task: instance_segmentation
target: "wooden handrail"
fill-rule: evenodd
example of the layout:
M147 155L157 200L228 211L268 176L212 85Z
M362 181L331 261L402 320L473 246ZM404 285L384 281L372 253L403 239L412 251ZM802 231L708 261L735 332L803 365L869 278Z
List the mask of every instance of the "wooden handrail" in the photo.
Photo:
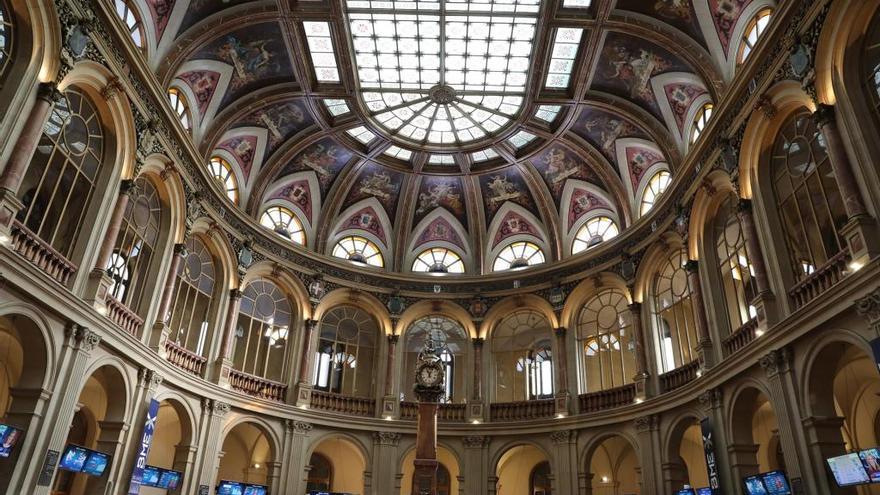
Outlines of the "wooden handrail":
M844 248L838 253L830 258L822 265L816 268L812 273L796 284L789 290L789 294L793 301L796 309L798 309L804 306L841 280L847 275L847 266L850 260L849 248Z
M752 318L735 331L728 336L722 343L723 352L725 357L733 354L746 346L755 339L758 323L756 318Z
M634 402L636 393L635 384L629 384L622 386L613 388L579 395L579 400L580 412L584 413L600 411L628 405Z
M685 385L696 379L700 366L700 360L697 359L668 372L660 375L661 388L665 392L672 391Z
M438 410L438 422L466 422L467 405L463 403L440 403ZM400 418L407 420L415 420L418 416L418 403L414 402L405 401L400 403Z
M314 409L330 411L362 416L373 416L375 412L375 400L371 398L353 397L340 394L326 392L318 390L312 390L311 397L310 407Z
M44 271L51 277L63 285L67 285L73 274L77 271L77 267L49 244L41 239L34 233L17 220L13 220L11 228L11 246L14 251Z
M249 374L239 370L231 369L229 376L229 383L232 389L254 397L283 402L288 388L286 384Z
M524 401L501 403L494 403L490 404L490 417L492 421L506 421L529 420L553 417L555 410L555 401L552 399L539 399L541 400Z

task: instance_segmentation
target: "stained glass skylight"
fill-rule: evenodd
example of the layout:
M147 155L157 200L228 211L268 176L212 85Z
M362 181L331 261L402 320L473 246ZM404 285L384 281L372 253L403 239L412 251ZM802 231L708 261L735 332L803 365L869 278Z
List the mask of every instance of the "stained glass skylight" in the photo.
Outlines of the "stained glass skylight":
M514 148L518 149L523 147L535 139L536 137L535 135L527 131L521 130L509 138L508 141Z
M497 152L490 148L472 153L471 157L474 163L484 162L498 157L499 156Z
M347 0L348 14L361 96L370 116L392 136L411 143L453 146L465 144L494 134L511 123L522 108L532 53L540 0L475 0L401 1Z
M582 28L559 28L556 32L545 87L553 89L565 89L569 87L570 81L570 75L574 66L574 59L576 58L583 33Z
M323 102L331 116L335 117L351 112L346 100L341 99L324 99Z
M333 45L329 24L328 22L303 22L303 24L309 47L312 61L316 77L319 82L339 82L340 78Z
M383 153L387 155L405 161L410 159L412 155L411 151L392 145L387 148Z
M546 122L551 123L556 119L558 115L561 110L561 106L557 105L540 105L534 116Z
M361 143L366 144L370 143L375 138L375 134L370 131L363 126L360 126L353 128L346 131L349 135L361 142Z

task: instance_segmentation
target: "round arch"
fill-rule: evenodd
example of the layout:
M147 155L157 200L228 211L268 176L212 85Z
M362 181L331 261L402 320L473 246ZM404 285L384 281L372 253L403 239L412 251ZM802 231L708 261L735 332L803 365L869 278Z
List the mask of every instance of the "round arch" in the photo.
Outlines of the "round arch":
M387 309L374 295L353 289L343 288L339 288L325 295L314 310L312 317L314 319L320 321L327 312L338 306L344 305L356 307L366 312L375 319L384 335L389 335L393 334L393 324Z
M476 338L480 336L474 323L472 317L465 309L458 305L448 301L438 300L422 300L410 306L402 313L395 326L394 334L402 336L412 325L416 321L426 316L437 315L447 317L455 321L463 327L470 338Z
M496 329L499 323L512 312L530 310L534 311L545 317L552 328L559 328L559 320L549 302L539 296L532 294L509 296L495 304L491 308L486 314L479 330L479 336L483 338L489 339Z
M594 277L588 278L581 281L571 292L566 299L559 321L562 326L570 330L576 328L578 316L585 303L598 292L605 289L616 289L627 295L629 302L633 302L632 295L626 283L618 274L611 272L603 272Z
M275 282L287 295L291 302L295 313L292 316L295 322L298 318L303 319L307 319L311 317L311 307L306 289L300 280L275 263L268 261L253 264L247 271L241 280L239 288L244 289L248 284L257 279L263 277Z

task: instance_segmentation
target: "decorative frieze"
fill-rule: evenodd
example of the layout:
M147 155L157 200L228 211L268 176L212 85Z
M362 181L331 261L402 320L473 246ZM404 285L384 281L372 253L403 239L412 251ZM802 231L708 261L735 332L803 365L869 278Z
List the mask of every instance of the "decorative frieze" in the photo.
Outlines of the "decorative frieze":
M101 342L101 336L88 328L75 323L71 323L66 330L68 337L73 339L76 347L86 352L90 352L96 348Z
M554 444L561 444L574 442L576 439L576 431L572 430L559 430L561 431L556 431L550 434L550 438Z
M659 415L647 415L634 419L634 425L637 432L642 433L659 430Z
M300 435L306 435L310 433L313 429L313 425L309 423L301 421L288 419L285 422L286 431Z
M759 363L767 376L771 378L776 376L789 370L791 359L791 351L787 348L781 348L783 349L773 350L760 358Z
M857 300L855 305L857 313L864 317L868 323L870 328L876 332L880 333L880 286L866 296Z

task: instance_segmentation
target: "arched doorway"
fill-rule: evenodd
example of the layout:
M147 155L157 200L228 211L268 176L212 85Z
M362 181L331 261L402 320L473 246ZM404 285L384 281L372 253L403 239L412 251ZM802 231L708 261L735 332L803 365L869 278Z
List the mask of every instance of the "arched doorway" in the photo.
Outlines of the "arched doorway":
M329 485L329 491L359 495L365 493L364 482L364 475L367 463L362 451L353 441L343 437L331 437L320 441L315 447L310 457L309 464L306 469L307 486L312 484L314 478L314 484Z
M606 438L593 448L587 459L588 465L588 486L587 493L591 495L608 495L641 494L641 472L639 460L634 447L626 438L618 435L613 435Z
M167 399L160 402L152 444L146 461L148 465L181 472L183 475L180 492L186 492L186 481L193 476L192 470L196 447L192 445L192 427L191 418L182 403L172 399ZM144 495L163 495L166 491L151 487L140 487L140 493Z
M459 478L461 474L460 467L457 458L453 452L441 445L437 449L437 459L439 463L437 472L438 488L437 495L457 495L460 490L460 482ZM418 495L413 484L415 450L410 450L403 459L400 470L401 476L400 495Z
M533 445L520 445L511 448L502 455L497 464L495 474L497 478L496 495L552 495L552 483L553 477L548 457L542 450Z
M222 445L222 455L218 471L218 480L226 480L271 486L273 480L278 474L275 464L275 449L271 436L258 424L251 422L244 422L236 425L227 433Z
M662 465L664 488L666 493L674 493L687 485L693 488L707 487L709 483L700 423L696 417L690 416L678 421L671 431L666 451L666 457Z
M766 395L758 389L749 387L739 392L735 397L731 412L731 443L729 447L730 459L734 480L739 480L751 475L772 470L785 470L785 461L781 448L777 419L771 403Z

